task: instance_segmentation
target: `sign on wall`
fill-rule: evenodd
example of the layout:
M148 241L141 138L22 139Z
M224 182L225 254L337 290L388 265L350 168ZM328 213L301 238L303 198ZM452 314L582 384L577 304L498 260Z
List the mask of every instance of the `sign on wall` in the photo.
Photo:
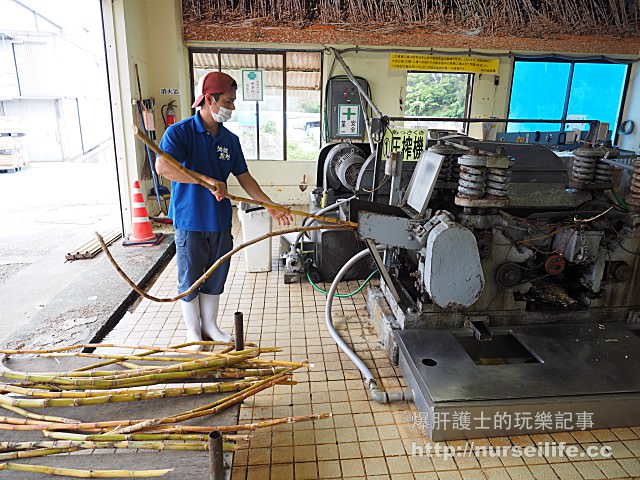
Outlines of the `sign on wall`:
M242 81L243 101L263 101L263 70L242 70Z
M422 153L427 147L427 130L423 129L394 128L386 130L383 140L382 151L382 158L387 158L387 155L392 152L403 152L403 161L417 161Z
M352 136L357 137L361 136L360 129L360 106L351 104L340 104L338 107L338 131L339 135Z
M431 55L409 54L392 53L390 57L390 68L398 70L416 70L438 72L465 73L473 73L498 74L499 59L494 59L466 56L441 56Z

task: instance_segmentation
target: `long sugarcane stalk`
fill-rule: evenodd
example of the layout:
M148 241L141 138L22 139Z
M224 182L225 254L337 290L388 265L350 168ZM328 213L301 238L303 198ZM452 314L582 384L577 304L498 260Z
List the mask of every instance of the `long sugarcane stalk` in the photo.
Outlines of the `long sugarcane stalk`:
M96 405L164 398L174 396L182 396L206 393L216 393L238 391L245 389L260 382L255 381L251 382L227 382L214 384L208 388L204 386L191 389L185 388L178 388L171 391L164 389L128 391L130 393L111 393L106 395L83 397L52 398L38 399L9 397L0 393L0 406L9 406L23 408L69 407L76 407L90 405ZM29 389L10 388L14 393L25 392Z
M125 376L111 380L107 378L106 380L92 377L86 378L72 378L58 375L54 373L50 375L40 374L30 374L9 369L6 365L1 364L0 369L0 375L5 378L30 382L47 383L57 385L68 386L78 388L114 388L147 385L151 382L153 383L166 382L171 380L187 378L194 372L190 371L181 371L167 366L167 373L151 373L145 372L137 376ZM234 365L255 355L252 353L247 355L228 356L202 361L207 366L200 370L205 370L209 369L213 370ZM199 362L193 362L195 365Z
M0 417L0 430L33 431L33 430L52 431L62 430L69 431L96 432L111 432L114 427L133 425L144 420L121 420L97 422L89 422L74 424L63 424L51 422L36 422L26 419ZM252 431L262 428L283 424L317 420L332 417L331 413L289 417L248 424L220 426L189 426L167 424L144 430L148 433L207 433L217 430L221 432Z
M149 351L136 355L125 355L97 356L111 359L93 365L89 365L75 369L74 372L78 372L90 370L115 363L120 363L126 360L164 361L169 362L182 362L199 360L195 358L157 357L153 357L150 355L160 353L159 351ZM215 346L219 345L226 346L230 344L228 342L208 341L202 341L198 342L189 342L169 347L183 352L184 347L195 345L208 346ZM234 353L235 346L229 346L221 352L210 352L203 350L199 353L199 358L208 357L226 353ZM277 352L282 350L277 347L271 347L265 348L263 347L262 351L270 351ZM249 343L245 343L245 348L258 348L257 344Z
M0 408L11 411L26 418L38 421L51 422L57 423L68 424L79 423L78 420L63 417L42 415L31 412L19 407L16 407L8 405L4 405L0 404Z
M140 478L159 477L174 470L172 469L150 470L133 471L125 470L84 470L33 465L29 465L12 463L0 463L0 470L9 470L60 476L66 476L78 478Z
M96 232L95 234L103 250L109 261L126 283L137 293L144 298L157 303L171 303L190 295L198 289L213 273L217 268L241 250L249 246L272 237L293 233L305 232L317 230L336 229L355 229L355 227L340 225L319 225L321 226L300 227L290 228L268 233L237 246L227 253L217 259L202 276L198 279L184 292L175 296L163 298L154 296L142 290L131 280L114 259L100 234Z
M334 218L316 215L309 212L294 210L290 207L252 199L237 196L227 193L227 198L235 201L258 205L263 207L287 212L293 215L298 215L326 222L339 224L357 228L358 224L354 222L349 222ZM206 182L196 173L186 168L169 154L160 149L158 146L134 125L134 135L158 155L162 156L166 160L173 166L192 179L199 185L209 190L213 191L217 190L215 186Z
M208 441L208 434L203 433L199 434L194 433L190 434L164 433L147 434L143 433L137 434L99 434L97 435L66 432L45 431L43 433L45 437L60 440L83 441L149 441L170 440L193 441ZM249 441L250 435L229 434L223 434L223 440L234 441Z
M276 384L278 380L282 379L291 372L286 371L273 376L237 393L224 398L217 402L170 417L156 418L148 419L127 427L121 428L116 428L113 433L130 433L163 424L168 423L177 423L191 419L215 414L236 403L240 402L247 397L259 392Z
M110 390L107 396L104 390L88 391L71 391L53 392L21 387L17 385L0 383L0 392L13 393L25 396L29 396L39 399L48 399L52 400L59 399L80 399L123 396L127 397L131 397L131 400L140 400L179 396L186 396L213 393L217 393L241 390L255 383L257 381L244 381L240 382L222 382L192 386L159 388L142 390L137 388ZM51 404L42 406L67 406L50 403ZM126 401L130 401L114 399L111 402Z
M83 448L75 447L60 447L56 448L40 448L32 450L23 451L19 451L0 453L0 463L8 460L32 458L44 456L53 455L81 450Z
M163 451L168 450L197 451L208 451L208 441L150 441L146 440L140 441L97 441L93 440L89 441L56 440L54 441L16 442L0 442L0 460L4 460L13 459L12 454L34 451L69 449L142 449ZM234 451L241 447L233 443L224 442L223 447L224 451ZM9 455L6 458L2 455ZM24 457L14 457L17 458L26 458Z

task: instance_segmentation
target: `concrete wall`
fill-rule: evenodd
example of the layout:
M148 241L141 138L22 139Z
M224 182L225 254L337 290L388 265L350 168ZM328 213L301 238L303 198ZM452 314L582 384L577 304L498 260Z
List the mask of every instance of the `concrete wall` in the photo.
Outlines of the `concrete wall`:
M128 91L129 99L138 97L133 66L138 62L143 95L156 97L158 110L156 124L161 125L162 121L159 115L159 106L173 98L160 96L160 87L180 88L180 96L175 98L180 106L180 118L190 115L189 103L190 93L187 48L182 39L181 1L177 0L103 0L104 3L120 6L123 12L126 58L117 60L122 67L123 80L120 97L124 100ZM345 61L353 73L368 79L371 85L372 97L380 110L387 115L401 115L400 99L404 92L406 83L406 72L388 69L389 52L360 52L344 54ZM250 171L274 200L287 203L306 203L308 192L302 193L297 186L305 174L308 180L315 178L316 164L312 162L254 161L249 164ZM500 60L498 75L475 75L471 112L472 117L505 117L507 113L513 65L513 59L506 53ZM322 48L326 45L279 44L214 42L195 42L188 45L227 48ZM637 117L639 113L640 81L637 77L637 67L635 67L627 99L625 119ZM634 136L625 137L623 147L638 149L637 130ZM324 81L328 76L334 58L325 54L324 65ZM482 138L482 124L474 124L469 131L472 136ZM230 192L242 195L243 193L235 181L230 180ZM125 124L124 136L131 152L129 126ZM336 62L332 74L343 74L342 68ZM493 136L504 126L495 126L489 136ZM142 159L142 150L138 148L135 154ZM142 161L136 160L137 169ZM160 126L158 137L163 132ZM345 44L336 48L346 48Z

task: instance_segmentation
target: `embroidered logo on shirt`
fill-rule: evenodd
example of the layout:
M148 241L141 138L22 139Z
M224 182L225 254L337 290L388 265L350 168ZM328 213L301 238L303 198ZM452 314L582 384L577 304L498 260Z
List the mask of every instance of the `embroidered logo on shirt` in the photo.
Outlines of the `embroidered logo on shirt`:
M224 160L226 161L230 160L230 155L227 147L225 146L218 146L217 149L218 156L220 160Z

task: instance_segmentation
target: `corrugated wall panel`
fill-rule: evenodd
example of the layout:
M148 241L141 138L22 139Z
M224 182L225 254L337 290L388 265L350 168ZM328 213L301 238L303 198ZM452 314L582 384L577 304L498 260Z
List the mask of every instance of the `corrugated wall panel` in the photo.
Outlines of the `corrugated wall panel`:
M28 97L53 97L58 96L60 91L63 87L59 73L59 68L56 61L57 57L54 44L44 39L32 40L14 44L15 58L20 83L21 95Z

